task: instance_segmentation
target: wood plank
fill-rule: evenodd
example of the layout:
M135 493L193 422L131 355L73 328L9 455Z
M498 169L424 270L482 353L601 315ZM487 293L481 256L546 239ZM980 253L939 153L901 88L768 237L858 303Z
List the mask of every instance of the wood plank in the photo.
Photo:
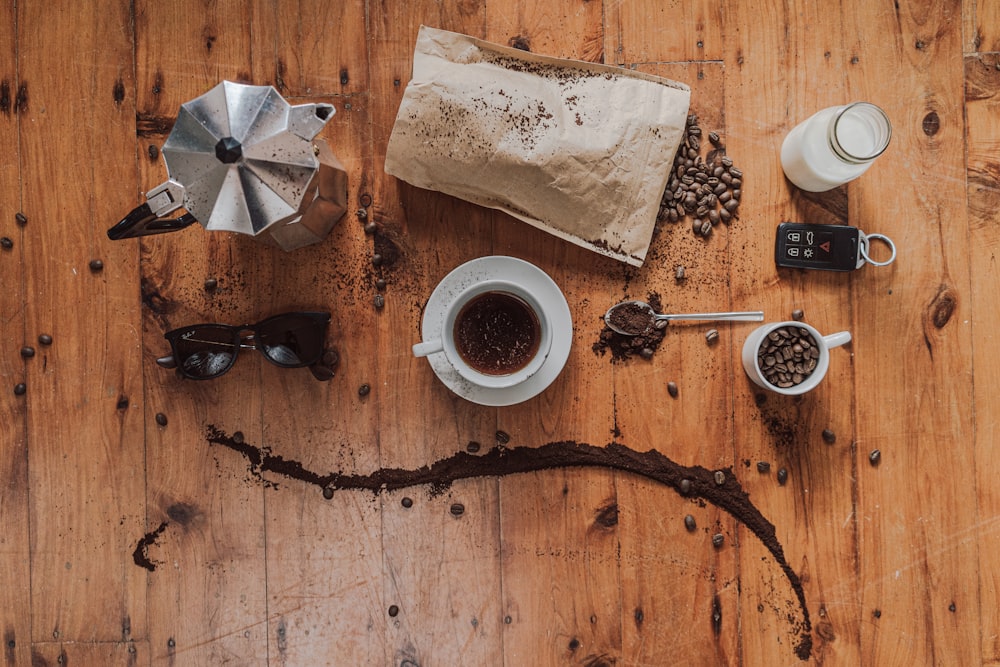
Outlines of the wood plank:
M831 367L821 386L798 399L762 392L744 376L739 358L744 337L737 337L733 349L736 461L749 463L736 473L756 506L775 525L777 539L791 568L800 579L812 626L810 634L795 590L768 549L746 529L739 529L741 659L750 665L790 661L811 642L815 660L858 664L858 586L854 571L857 554L852 498L853 435L859 427L853 419L853 376L850 348L831 351ZM730 228L730 280L734 300L763 309L768 322L789 320L794 309L804 310L804 320L825 334L851 329L851 285L845 274L777 269L772 258L776 224L786 220L829 223L845 223L843 200L855 187L814 196L800 192L785 179L779 161L781 141L792 127L820 109L849 100L844 78L853 56L837 5L767 3L751 7L732 2L724 9L726 42L726 124L729 154L746 175L740 222ZM827 428L837 436L834 445L825 444L819 435ZM758 460L772 465L769 474L757 473ZM789 481L784 485L777 483L777 471L786 469Z
M970 291L966 174L962 152L953 148L963 144L963 58L958 3L907 2L895 16L868 5L844 6L847 34L857 34L860 60L848 87L852 96L878 102L898 128L885 163L871 169L851 201L851 218L874 226L901 244L901 259L888 271L871 271L854 299L855 351L857 363L857 475L862 619L880 609L878 621L861 624L862 655L875 662L889 659L915 663L950 662L979 665L982 657L976 544L965 536L977 534L976 489L961 475L943 475L938 471L957 470L975 476ZM905 164L916 173L935 174L930 192L923 183L899 178L892 164ZM892 28L901 38L872 46L872 39ZM909 221L919 221L922 236L938 242L911 243L914 228ZM870 466L866 455L876 448L882 452L881 465ZM883 84L892 79L891 92Z
M279 278L260 296L270 301L273 314L293 310L325 310L332 314L328 343L341 356L333 380L318 383L306 370L281 373L263 404L263 444L273 453L321 474L336 472L367 474L379 467L377 419L380 409L377 378L377 359L369 351L379 322L373 299L370 240L356 214L372 170L366 94L328 98L295 99L295 103L330 101L338 110L321 135L338 155L344 155L350 195L349 211L324 241L287 253L271 253L271 274ZM327 500L317 485L271 476L276 488L265 495L269 645L269 662L295 664L333 659L342 664L377 664L382 660L385 637L385 606L382 601L382 523L378 502L362 492L342 492ZM358 389L366 383L376 391L362 397ZM364 62L353 64L352 70L364 70ZM279 61L289 56L279 52Z
M18 75L23 94L20 113L22 203L28 220L22 239L25 262L25 339L34 342L41 333L52 335L53 345L39 350L27 365L29 470L32 546L32 637L36 640L113 641L144 633L145 579L130 563L130 540L141 530L144 513L143 477L132 473L143 466L141 410L142 385L139 374L138 313L128 279L135 274L135 250L105 248L105 208L125 201L135 180L132 89L132 36L129 3L111 3L99 14L80 16L49 6L18 6ZM101 168L82 169L75 158L125 154L127 159L102 161ZM92 273L87 266L92 258L103 258L105 271ZM89 304L89 308L73 308L68 304Z
M617 517L615 479L612 471L560 469L501 478L499 485L503 594L503 655L505 664L556 664L574 661L613 661L622 655L621 606L619 595L618 530L614 520L597 521L603 517ZM546 272L562 290L572 310L574 329L569 359L558 378L539 395L523 403L499 409L497 427L508 447L536 447L555 440L572 440L600 445L608 441L614 428L612 389L608 364L590 351L595 330L587 323L597 323L612 290L605 278L622 274L617 262L557 239L497 211L493 226L494 252L525 259ZM514 11L490 9L486 39L498 43L519 43L537 53L581 60L600 60L603 54L595 47L605 42L597 3L581 13L575 5L523 2ZM506 16L542 17L560 16L559 31L552 30L552 24L526 18L508 27Z
M738 602L734 519L710 504L677 496L676 491L633 476L618 475L617 484L621 533L624 660L638 664L652 663L683 645L683 659L691 664L728 663L738 655ZM734 467L731 378L733 374L731 351L739 336L757 325L710 322L672 322L664 340L649 361L636 356L614 368L618 439L641 452L652 448L683 465L700 465L712 470ZM677 313L757 308L755 304L730 302L728 270L730 246L727 226L717 224L708 240L693 233L690 219L664 224L656 234L642 269L628 272L619 296L646 300L649 294L661 295L664 312ZM668 66L640 66L639 70L686 83L692 87L690 113L696 114L704 136L704 156L712 149L706 135L712 130L725 137L724 69L717 63L687 63ZM692 514L700 528L691 536L683 523L686 514ZM713 328L720 332L720 339L710 346L704 335ZM711 540L714 534L723 534L725 548L713 548ZM679 387L677 399L670 398L666 383L673 382ZM675 280L678 265L686 267L684 280ZM724 623L713 625L712 614L720 610ZM706 421L706 413L720 416ZM697 438L677 436L698 433Z
M199 322L252 323L269 316L270 298L261 298L261 290L271 283L269 254L276 251L243 236L207 232L196 225L182 232L143 239L138 287L145 303L143 325L148 498L147 537L153 538L146 551L155 570L149 573L149 639L155 664L218 664L227 660L247 664L267 663L266 580L263 490L243 460L207 443L206 430L210 425L230 434L241 432L247 442L263 442L262 399L268 384L276 383L284 372L251 353L242 354L229 374L209 382L185 381L153 363L169 351L162 333L177 326ZM161 147L181 104L203 94L224 79L249 81L251 69L251 44L246 26L249 13L243 2L225 2L206 7L196 2L136 4L137 81L141 155L140 180L144 192L167 178L161 158L151 158L145 144ZM214 290L204 288L207 279L218 280ZM165 426L156 422L158 413L168 418Z
M374 201L371 213L378 227L372 252L387 248L399 257L375 273L386 281L385 306L379 315L377 345L378 373L372 392L379 402L378 441L381 467L415 468L451 455L474 440L488 447L496 429L496 410L469 403L455 395L436 378L426 360L413 358L409 347L420 340L423 309L436 284L453 269L468 260L490 254L490 214L483 209L447 196L420 190L381 173L386 147L401 97L411 74L414 45L421 24L481 37L485 11L482 5L419 3L369 5L372 101L372 138L374 164L379 171L372 175ZM440 496L429 498L425 489L412 489L382 496L384 617L388 621L384 663L397 664L407 659L423 664L477 665L494 663L500 653L500 582L496 480L480 479L457 483ZM458 518L448 508L458 502L466 509ZM402 507L402 497L411 497L413 507Z
M996 376L1000 360L992 351L1000 329L1000 315L994 305L1000 282L996 264L996 256L1000 240L995 226L997 205L1000 200L1000 166L997 159L1000 135L996 120L1000 107L1000 58L995 54L983 54L965 58L965 106L970 257L969 270L973 277L968 309L972 317L975 429L975 451L978 518L976 541L978 545L979 607L981 614L982 664L1000 665L1000 619L990 611L1000 608L1000 569L997 555L1000 551L1000 533L993 527L1000 512L1000 496L994 482L1000 472L1000 458L995 445L1000 439L996 417L1000 412L1000 393Z
M19 343L25 340L24 283L24 262L21 230L15 221L21 202L19 129L20 110L18 103L16 6L8 5L0 11L0 152L6 158L0 162L0 237L6 240L0 248L0 266L5 278L5 289L0 290L0 338L8 343L0 359L0 422L5 425L0 434L0 512L5 517L0 532L0 613L0 627L4 665L27 664L30 659L31 613L30 580L29 503L26 396L15 393L15 387L24 382L25 362L19 354Z

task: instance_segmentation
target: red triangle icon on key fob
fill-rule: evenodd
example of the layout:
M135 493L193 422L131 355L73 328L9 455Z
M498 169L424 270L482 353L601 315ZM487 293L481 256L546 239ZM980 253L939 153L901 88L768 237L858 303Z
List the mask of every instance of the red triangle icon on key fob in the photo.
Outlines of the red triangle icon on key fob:
M826 252L829 253L830 251L831 242L827 240L827 242L822 243L818 246Z

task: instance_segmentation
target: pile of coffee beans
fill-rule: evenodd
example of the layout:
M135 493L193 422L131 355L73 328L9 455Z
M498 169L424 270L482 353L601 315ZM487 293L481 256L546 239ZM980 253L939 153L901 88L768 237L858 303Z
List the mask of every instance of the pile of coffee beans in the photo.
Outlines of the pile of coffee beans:
M817 343L807 329L798 327L786 326L773 330L762 340L757 353L758 365L766 380L779 388L789 388L799 384L809 377L816 368L820 353Z
M681 143L675 156L673 173L662 196L657 221L679 222L689 217L694 234L704 237L710 236L714 227L720 222L727 225L737 218L742 191L743 174L726 154L725 147L716 131L709 133L708 138L711 148L705 156L701 156L702 132L696 113L687 117L685 138Z

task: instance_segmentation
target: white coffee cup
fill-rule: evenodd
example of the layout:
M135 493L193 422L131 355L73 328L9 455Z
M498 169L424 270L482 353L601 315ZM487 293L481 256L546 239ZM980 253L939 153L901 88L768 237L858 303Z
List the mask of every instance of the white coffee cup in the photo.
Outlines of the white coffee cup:
M442 352L460 376L477 385L488 388L506 388L522 383L540 370L551 349L552 329L548 316L538 300L523 286L507 280L491 279L474 284L461 292L446 306L440 337L415 344L412 348L414 356L421 357ZM456 323L460 316L469 317L468 313L462 313L467 305L482 302L476 300L487 295L500 295L493 298L502 300L512 297L515 303L503 301L520 314L518 304L527 307L533 315L536 329L537 349L527 361L511 369L500 369L487 372L475 367L470 360L477 356L475 351L466 350L467 359L459 349L460 345L456 340Z
M845 331L823 336L813 326L797 321L785 321L763 325L753 331L745 340L742 350L742 361L745 371L751 380L760 387L785 395L801 395L813 389L821 382L829 367L830 349L843 345L851 341L851 332ZM783 328L800 333L802 329L810 335L818 352L815 369L799 383L788 387L781 387L769 381L759 363L758 351L762 343L772 332L776 333Z

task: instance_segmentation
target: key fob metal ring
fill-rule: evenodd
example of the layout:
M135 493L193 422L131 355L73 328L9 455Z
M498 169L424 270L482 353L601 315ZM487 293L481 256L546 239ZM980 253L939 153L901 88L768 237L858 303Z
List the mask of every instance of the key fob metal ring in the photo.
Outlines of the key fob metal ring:
M866 262L874 266L885 266L890 264L895 260L897 252L894 244L891 239L884 235L875 233L871 234L867 234L860 232L859 258L858 269ZM872 240L877 240L881 241L887 245L891 252L890 257L884 261L876 261L872 259L868 253L870 242Z

